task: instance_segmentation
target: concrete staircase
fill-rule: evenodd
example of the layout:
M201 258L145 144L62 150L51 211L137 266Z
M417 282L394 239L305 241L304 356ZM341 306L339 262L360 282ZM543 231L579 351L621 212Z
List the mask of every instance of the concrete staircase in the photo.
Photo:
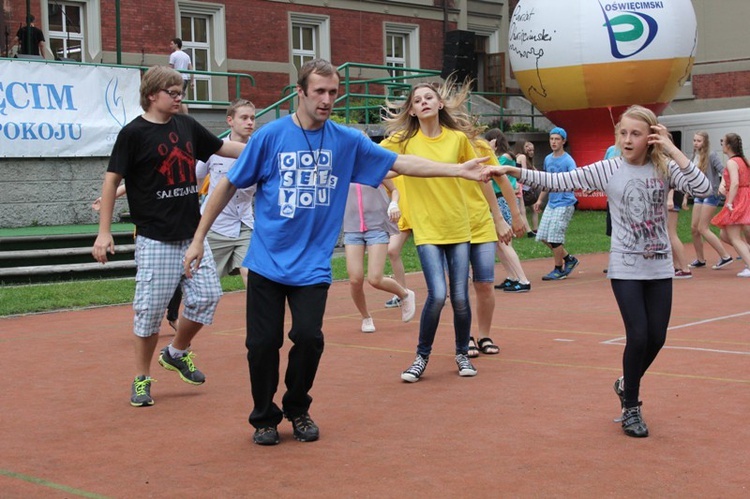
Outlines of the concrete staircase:
M97 234L70 234L4 237L0 237L0 284L22 284L94 278L131 277L135 275L136 266L134 259L135 246L132 232L112 233L115 241L115 255L110 255L108 264L103 265L93 260L91 250Z

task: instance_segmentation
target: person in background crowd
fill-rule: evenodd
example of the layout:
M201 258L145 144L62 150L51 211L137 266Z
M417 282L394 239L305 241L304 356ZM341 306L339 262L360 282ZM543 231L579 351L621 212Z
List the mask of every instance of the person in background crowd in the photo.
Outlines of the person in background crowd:
M718 154L710 151L710 142L708 132L700 131L693 136L693 163L708 177L712 187L709 195L704 198L698 197L694 198L691 222L691 232L696 258L689 266L695 268L701 268L706 266L703 240L718 253L719 260L712 268L716 270L731 264L733 260L731 256L726 250L721 241L710 229L710 220L714 215L721 200L719 190L724 166Z
M741 137L734 133L728 133L722 140L723 151L729 158L722 176L720 192L724 191L726 198L723 208L712 218L711 223L722 229L720 235L722 240L732 245L745 264L745 268L736 275L740 277L750 277L750 248L743 237L743 229L750 224L750 173L747 160L744 155Z

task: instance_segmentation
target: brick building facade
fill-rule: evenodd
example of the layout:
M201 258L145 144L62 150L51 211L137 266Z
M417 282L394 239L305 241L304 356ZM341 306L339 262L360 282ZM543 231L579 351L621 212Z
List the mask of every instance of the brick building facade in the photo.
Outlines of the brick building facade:
M170 39L176 36L183 39L185 51L192 56L195 69L216 72L240 72L252 75L256 83L252 89L247 79L243 84L241 96L252 99L259 107L267 106L280 98L282 89L296 81L296 68L303 62L315 56L323 57L338 65L348 62L441 70L443 63L444 33L458 29L476 32L479 62L480 87L494 87L497 78L485 78L485 54L498 54L506 36L501 23L506 3L500 0L430 0L369 1L345 0L321 2L317 0L227 0L220 2L185 0L153 1L119 0L120 39L118 52L116 2L96 0L32 0L31 11L47 39L47 58L62 57L81 61L143 65L165 64L168 60ZM196 76L196 84L191 95L203 100L218 101L233 97L234 83L225 79ZM1 23L10 40L1 42L3 53L12 46L15 33L25 20L26 0L4 0Z

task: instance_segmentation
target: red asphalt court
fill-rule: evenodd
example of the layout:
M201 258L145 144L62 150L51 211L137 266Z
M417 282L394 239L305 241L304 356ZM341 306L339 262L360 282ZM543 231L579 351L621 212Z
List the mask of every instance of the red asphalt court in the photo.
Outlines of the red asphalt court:
M282 443L274 447L253 446L247 418L251 405L244 344L244 292L223 296L214 325L205 328L194 342L197 366L208 375L205 385L189 386L154 363L153 408L132 408L128 402L133 374L131 306L115 306L0 319L0 363L7 378L1 396L0 498L281 497L747 497L750 493L750 426L745 422L750 408L750 280L736 277L741 261L719 271L696 269L694 279L676 281L671 326L666 346L642 382L643 412L652 434L648 439L627 438L615 422L620 407L611 385L620 372L624 330L604 269L607 254L583 255L574 275L562 282L541 282L541 276L550 270L551 259L523 262L533 286L529 294L498 293L492 336L502 349L499 355L478 357L476 378L459 378L453 358L452 313L446 305L431 361L420 383L402 383L400 373L413 361L419 320L401 324L399 310L384 310L385 293L366 290L378 332L364 335L345 281L332 285L325 320L326 347L312 395L311 415L321 428L321 440L310 444L294 441L288 421L280 426ZM417 294L418 313L426 295L422 274L412 274L407 281ZM159 348L171 341L165 334Z

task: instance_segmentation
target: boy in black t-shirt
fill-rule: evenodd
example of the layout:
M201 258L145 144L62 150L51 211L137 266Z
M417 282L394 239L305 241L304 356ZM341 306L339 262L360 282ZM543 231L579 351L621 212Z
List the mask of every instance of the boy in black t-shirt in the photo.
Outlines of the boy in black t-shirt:
M127 197L132 219L136 226L136 289L133 307L135 312L134 327L137 374L132 385L131 406L151 406L154 402L150 395L150 366L156 346L163 312L178 284L183 288L184 308L173 342L161 351L159 362L166 369L176 371L185 382L196 385L202 384L206 378L194 365L192 352L187 350L192 340L204 324L210 324L221 294L221 287L212 258L207 258L191 279L185 279L181 262L200 220L195 168L196 158L205 161L214 153L235 158L243 151L244 144L237 142L223 142L190 117L179 113L183 95L181 74L167 67L155 66L148 70L142 78L140 89L140 103L145 112L125 126L119 133L111 155L102 190L99 233L92 250L93 258L102 263L107 263L107 253L114 254L111 224L116 190L123 178L127 179Z

